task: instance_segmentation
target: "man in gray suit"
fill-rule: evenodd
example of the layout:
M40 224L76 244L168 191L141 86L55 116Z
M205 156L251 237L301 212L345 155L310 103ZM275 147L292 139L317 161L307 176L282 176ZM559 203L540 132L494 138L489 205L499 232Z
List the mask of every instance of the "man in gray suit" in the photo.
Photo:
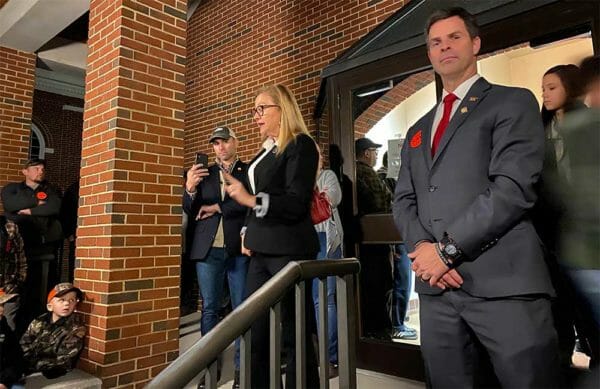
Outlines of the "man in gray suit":
M534 186L543 165L544 135L536 99L525 89L492 85L478 75L476 59L481 43L474 18L461 7L432 13L427 28L428 56L444 87L442 101L409 129L402 151L402 162L395 193L393 211L396 224L408 247L418 281L415 289L420 295L422 348L429 385L435 388L473 388L479 352L487 353L501 386L515 388L550 387L559 385L556 335L550 313L550 298L554 293L543 257L542 247L529 217L529 211L536 200Z

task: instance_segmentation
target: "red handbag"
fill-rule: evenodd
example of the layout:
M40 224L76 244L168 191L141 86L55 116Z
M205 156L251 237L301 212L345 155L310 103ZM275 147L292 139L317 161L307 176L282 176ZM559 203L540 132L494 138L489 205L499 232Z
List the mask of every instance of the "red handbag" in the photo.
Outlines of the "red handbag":
M325 192L319 192L316 187L313 192L311 208L311 217L314 224L318 224L330 218L332 214L331 206Z

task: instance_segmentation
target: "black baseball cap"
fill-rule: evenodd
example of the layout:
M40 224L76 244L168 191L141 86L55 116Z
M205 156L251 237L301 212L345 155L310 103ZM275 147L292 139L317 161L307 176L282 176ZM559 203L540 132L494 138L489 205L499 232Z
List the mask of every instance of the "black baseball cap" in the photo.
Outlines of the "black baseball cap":
M355 140L355 151L357 154L367 149L372 148L378 148L382 146L381 144L378 144L374 142L368 138L364 137L366 138L360 138Z
M24 165L24 169L26 169L29 167L35 166L42 165L45 167L46 167L46 162L44 159L36 158L32 158L28 160L27 160L25 164Z
M237 138L233 130L232 131L229 127L223 126L219 127L217 127L213 132L209 140L209 144L210 143L217 139L222 139L227 140L233 137L233 138Z

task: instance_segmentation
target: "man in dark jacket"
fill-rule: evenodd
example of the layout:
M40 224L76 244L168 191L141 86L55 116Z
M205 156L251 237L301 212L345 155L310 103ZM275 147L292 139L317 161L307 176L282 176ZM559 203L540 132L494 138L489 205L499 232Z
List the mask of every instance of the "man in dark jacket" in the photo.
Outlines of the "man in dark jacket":
M240 234L248 208L239 204L225 193L223 173L225 171L245 183L247 165L237 158L237 140L234 132L226 126L215 129L209 141L213 146L216 155L215 164L207 168L197 163L188 170L183 201L183 208L189 218L189 228L193 230L189 253L189 258L196 262L196 269L200 291L203 299L201 330L203 335L216 326L219 321L219 315L226 274L227 276L233 309L240 304L243 298L249 259L241 254L241 239ZM239 341L236 341L236 353L235 358L236 378L239 377Z
M61 205L61 199L57 190L45 180L45 174L46 162L41 159L32 159L27 161L22 170L25 180L18 183L10 183L2 189L1 196L6 218L16 223L23 238L28 265L28 273L25 285L22 303L23 309L29 316L24 318L26 323L44 311L45 297L48 291L48 285L54 285L57 281L56 254L63 237L61 225L58 219Z

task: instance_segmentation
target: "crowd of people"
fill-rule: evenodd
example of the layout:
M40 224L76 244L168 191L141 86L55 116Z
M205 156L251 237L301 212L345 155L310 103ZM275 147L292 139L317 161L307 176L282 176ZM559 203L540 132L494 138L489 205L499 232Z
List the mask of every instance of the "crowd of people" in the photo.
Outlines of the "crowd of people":
M598 165L598 56L586 60L581 66L561 65L548 70L543 79L543 106L541 114L533 94L525 89L491 84L477 73L477 57L481 44L477 24L464 9L456 8L434 12L427 25L427 49L430 60L443 85L442 101L410 128L401 153L401 169L397 180L387 175L386 166L378 171L374 169L380 145L365 137L355 140L356 174L356 196L358 216L392 212L403 242L398 244L359 244L361 326L363 335L400 341L420 339L429 383L432 387L472 387L474 382L495 383L505 387L555 387L573 383L569 373L573 351L578 346L591 356L591 368L597 367L598 325ZM187 174L184 207L192 227L191 257L196 263L201 292L204 299L202 329L208 331L204 316L218 319L224 279L228 276L232 305L239 305L239 296L249 296L292 260L343 258L349 223L337 209L343 201L342 177L324 167L321 150L309 134L290 89L278 84L258 91L252 113L264 142L258 155L247 165L237 160L235 132L227 127L217 128L209 140L216 153L214 166L193 165ZM252 324L252 387L268 386L268 319L266 315ZM326 304L330 319L328 333L330 365L337 366L335 284L328 279L327 301L318 301L315 284L304 298L315 310L307 313L307 341L318 317L318 304ZM295 386L293 301L290 294L282 301L286 388ZM420 294L420 333L406 324L413 270L416 280L415 290ZM326 221L311 222L311 199L324 192L332 211ZM306 364L307 387L318 387L318 371L313 347L307 342ZM236 344L234 389L239 385L239 348ZM589 106L584 105L582 97L589 93ZM391 290L391 308L385 303ZM233 276L240 269L245 278ZM216 254L220 262L210 264Z
M474 382L487 382L492 378L504 387L554 387L568 384L572 352L577 346L591 356L591 368L597 368L600 324L599 208L600 57L587 58L580 67L571 64L551 67L542 78L543 104L541 115L533 94L525 89L491 84L477 73L477 58L481 45L477 23L464 9L454 8L433 12L426 27L428 57L443 86L442 100L409 129L401 153L401 169L397 179L388 176L386 169L374 170L380 145L365 137L355 140L357 216L391 212L404 243L358 245L361 260L360 297L363 335L402 341L420 338L429 386L436 388L472 387ZM263 142L258 154L247 164L238 158L239 140L233 128L218 126L208 139L214 150L214 164L200 155L186 173L182 207L187 217L185 257L194 264L202 302L201 333L208 333L221 321L223 296L228 293L233 310L291 261L343 259L349 222L342 219L338 208L345 202L342 177L324 166L323 152L310 135L292 91L284 85L271 85L258 90L251 113ZM32 158L23 168L24 182L7 184L2 191L2 255L0 266L0 389L18 384L24 374L39 372L52 379L71 370L82 348L86 329L75 309L84 294L70 283L60 283L57 271L50 269L65 235L74 243L75 227L60 222L61 196L44 178L45 161ZM338 364L335 279L327 279L327 301L319 301L316 281L305 290L306 316L306 387L319 387L318 366L313 343L320 304L327 304L330 371L334 374ZM252 388L269 386L269 321L267 313L253 323L251 352ZM286 389L296 386L294 295L290 291L281 302ZM413 270L420 296L420 334L406 324ZM329 214L315 222L310 212L316 197L326 198ZM240 340L235 343L233 388L239 388ZM386 294L391 290L391 310L386 305Z
M60 248L63 242L63 227L61 221L61 193L45 179L46 162L41 159L29 159L22 168L23 182L10 183L3 187L1 194L4 215L0 216L0 388L22 388L23 377L37 372L49 379L60 377L73 369L82 349L86 329L79 314L75 312L77 304L83 297L83 293L70 282L60 283L59 271L57 267Z

